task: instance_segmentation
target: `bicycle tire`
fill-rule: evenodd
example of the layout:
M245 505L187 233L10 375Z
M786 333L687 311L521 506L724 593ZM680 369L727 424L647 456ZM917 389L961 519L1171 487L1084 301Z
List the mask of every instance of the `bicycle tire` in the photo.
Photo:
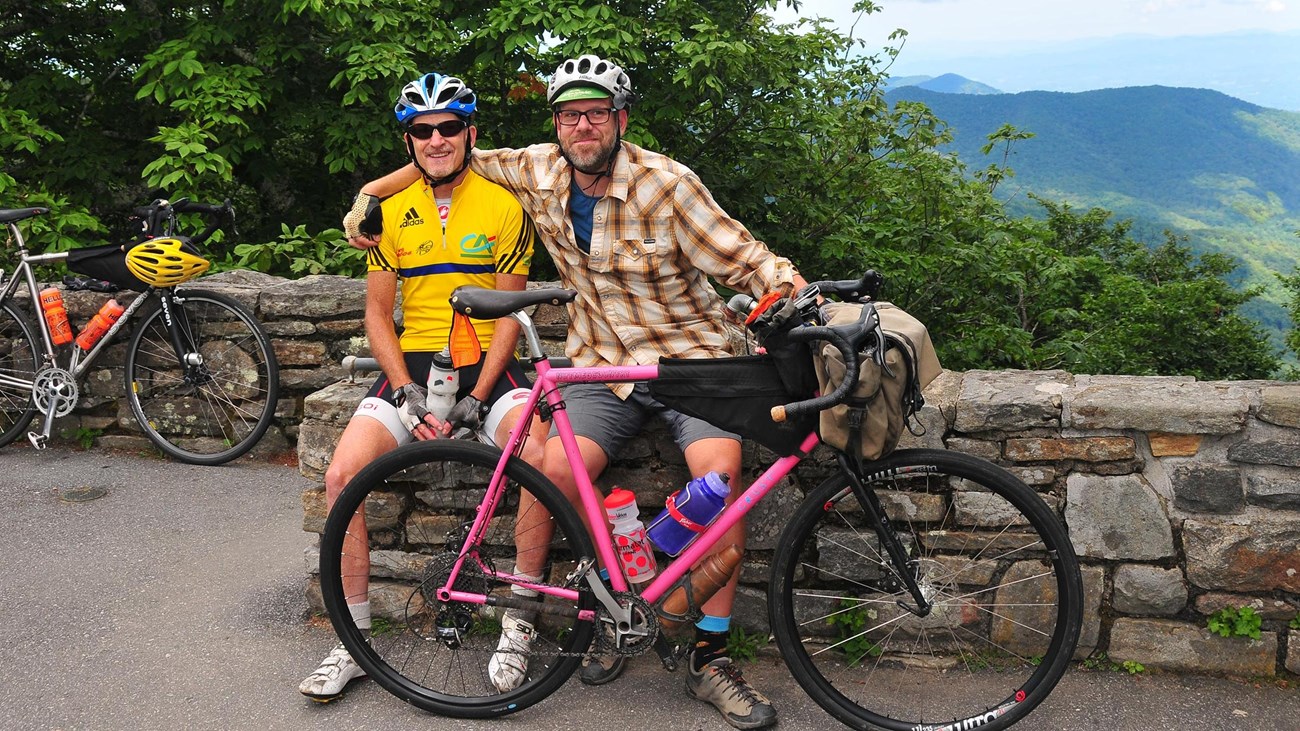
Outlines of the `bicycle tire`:
M175 314L187 352L202 354L202 363L195 368L183 368L174 350L160 299L154 297L141 317L128 346L125 367L126 393L132 412L146 436L162 451L178 461L202 465L219 465L240 457L254 447L272 424L279 393L278 366L269 338L250 310L226 295L199 289L183 289L175 292Z
M769 593L769 613L777 643L796 680L817 703L847 726L870 729L1003 729L1025 717L1052 691L1073 658L1082 622L1082 586L1077 559L1062 522L1037 493L1008 472L984 460L956 452L918 449L900 451L863 467L864 483L876 492L933 609L924 619L896 603L916 606L866 520L845 474L835 475L810 492L783 533L773 565Z
M501 692L489 680L487 668L500 638L501 606L439 601L433 593L449 579L448 568L461 555L468 557L454 586L460 590L513 599L509 581L495 574L516 567L516 506L521 488L529 491L551 514L554 531L542 583L562 583L578 559L594 556L591 540L571 503L539 472L514 456L507 464L508 490L490 518L488 531L475 549L461 550L501 454L500 449L462 440L438 440L408 444L378 458L356 475L339 495L326 521L320 552L321 596L335 631L354 658L379 685L397 697L427 711L460 718L493 718L522 710L549 696L569 678L592 640L593 622L578 619L575 612L595 607L594 594L583 590L576 605L550 597L541 605L557 613L538 613L527 660L527 676L518 687ZM368 641L347 608L347 592L365 593L370 601L373 627ZM366 521L370 554L362 558L348 528L354 519ZM365 585L357 585L356 575L364 576Z
M21 435L33 419L36 413L31 384L36 380L40 350L32 326L21 310L10 301L5 301L0 306L0 375L26 381L27 387L0 384L0 446L5 446Z

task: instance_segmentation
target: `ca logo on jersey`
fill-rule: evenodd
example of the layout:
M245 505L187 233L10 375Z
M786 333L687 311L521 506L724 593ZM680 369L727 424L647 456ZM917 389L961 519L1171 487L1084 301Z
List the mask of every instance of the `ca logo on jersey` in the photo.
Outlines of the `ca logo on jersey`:
M409 226L419 225L425 223L419 215L414 207L410 207L405 213L399 228L405 228Z
M460 246L463 256L467 258L490 259L492 255L491 250L495 237L488 237L482 234L469 234L461 239Z

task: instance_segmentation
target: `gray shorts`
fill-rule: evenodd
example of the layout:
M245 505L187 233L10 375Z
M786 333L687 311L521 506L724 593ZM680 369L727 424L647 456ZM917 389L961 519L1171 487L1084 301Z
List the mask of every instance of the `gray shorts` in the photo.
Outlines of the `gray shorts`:
M574 383L561 386L567 413L575 435L586 437L600 446L610 460L615 459L623 445L640 432L647 418L652 415L662 418L672 431L676 444L683 450L693 442L708 438L723 438L741 441L741 436L719 428L700 419L688 416L667 407L652 398L647 383L636 383L631 395L623 401L606 385L599 383ZM557 428L552 421L550 437L558 436Z

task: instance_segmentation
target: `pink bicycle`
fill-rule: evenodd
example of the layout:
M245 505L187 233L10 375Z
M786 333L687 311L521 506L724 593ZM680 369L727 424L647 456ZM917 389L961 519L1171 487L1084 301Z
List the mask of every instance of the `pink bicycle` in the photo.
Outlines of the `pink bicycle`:
M539 303L564 304L577 297L571 290L500 292L462 289L451 299L456 310L483 319L511 316L521 323L537 376L527 406L554 420L580 487L582 507L592 525L607 528L590 536L574 506L542 474L516 457L525 431L517 427L502 450L467 441L420 442L394 450L359 473L335 502L321 541L320 580L325 607L341 640L370 677L398 697L432 713L483 719L517 712L546 698L566 681L595 640L598 653L656 653L670 671L680 659L661 627L662 606L721 537L820 444L811 417L846 397L852 382L810 400L792 399L773 355L690 361L664 359L659 365L609 368L552 367L526 309ZM1000 467L967 454L911 448L862 465L838 452L830 476L809 492L786 526L772 558L768 591L770 628L795 680L820 706L849 727L897 729L1005 729L1033 710L1052 690L1072 660L1082 621L1082 588L1077 560L1060 517L1037 492ZM599 566L619 567L598 490L583 470L558 385L567 383L635 381L701 385L698 393L741 400L764 416L743 432L781 454L675 561L660 560L659 575L636 592L617 569L601 580ZM783 330L784 343L832 342L855 375L858 352L870 352L876 333L869 304L856 325L818 326L816 303L804 291L797 326ZM537 619L523 683L504 693L494 687L486 669L498 646L502 615L510 608L532 611ZM523 559L518 545L542 546L546 556L543 580L530 582L510 573ZM347 607L348 593L368 592L374 617L369 638L356 626ZM822 295L870 300L864 280L815 283ZM518 514L521 490L529 492L551 517L540 522ZM773 424L766 412L783 405L789 426ZM362 521L368 526L369 546L348 532ZM542 540L520 534L539 522ZM529 599L510 589L516 585L538 593ZM684 619L700 615L691 601Z

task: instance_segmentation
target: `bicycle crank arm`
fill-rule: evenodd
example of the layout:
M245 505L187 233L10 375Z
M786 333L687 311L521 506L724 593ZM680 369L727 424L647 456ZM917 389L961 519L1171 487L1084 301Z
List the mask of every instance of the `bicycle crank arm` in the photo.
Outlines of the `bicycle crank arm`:
M601 581L597 571L591 570L593 566L588 564L585 578L589 586L600 602L607 610L617 626L631 626L632 615L630 607L621 606Z
M680 646L674 647L669 645L665 635L661 633L656 638L653 644L653 648L660 659L665 669L670 672L675 672L680 666L680 660L686 655L689 650L689 646Z
M28 432L28 439L36 450L43 450L47 448L49 439L53 424L63 402L69 400L56 388L50 388L47 392L49 400L49 404L44 415L42 430L40 434L33 432Z

